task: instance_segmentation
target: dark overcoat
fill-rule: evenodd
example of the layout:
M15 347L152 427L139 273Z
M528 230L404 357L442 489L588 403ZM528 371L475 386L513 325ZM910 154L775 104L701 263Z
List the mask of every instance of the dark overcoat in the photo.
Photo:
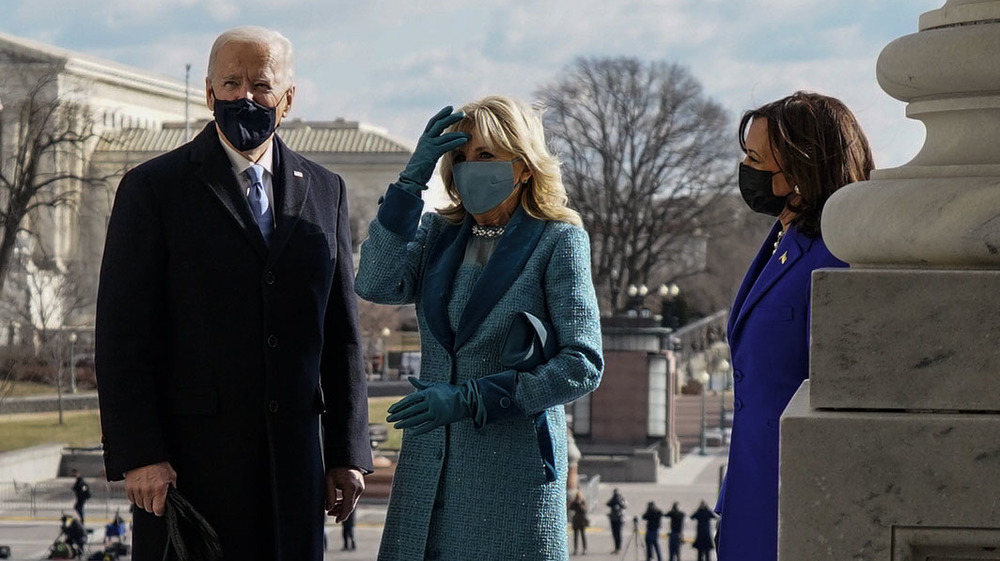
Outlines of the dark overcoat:
M848 266L829 252L821 237L809 238L790 226L775 250L780 223L776 222L745 276L734 303L727 328L732 357L734 392L734 415L727 473L715 508L721 515L719 561L775 561L777 555L779 418L795 391L808 376L809 336L809 316L812 272L817 269Z
M178 473L177 487L219 532L226 560L321 560L325 467L354 466L370 472L371 456L367 430L367 393L357 321L346 191L342 178L292 152L275 135L273 185L276 226L268 247L255 223L214 125L210 123L192 142L128 171L118 188L108 230L98 295L96 363L101 407L106 470L109 480L122 480L124 471L167 460ZM163 521L141 511L135 515L135 561L161 560L165 534Z

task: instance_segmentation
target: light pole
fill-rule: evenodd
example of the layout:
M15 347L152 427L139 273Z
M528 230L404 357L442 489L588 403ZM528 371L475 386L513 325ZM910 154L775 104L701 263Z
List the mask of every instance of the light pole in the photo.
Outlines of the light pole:
M391 334L391 330L387 327L384 327L381 332L382 342L382 349L381 372L381 380L387 380L387 372L388 350L387 345L388 339Z
M69 365L70 393L75 394L76 392L75 367L74 361L75 343L77 340L77 335L75 332L71 332L68 337L70 344Z
M710 377L707 371L703 371L698 377L702 384L701 391L702 396L701 405L701 422L700 445L699 455L703 456L707 455L706 448L706 391L707 383Z
M626 288L626 293L629 297L628 310L630 313L634 311L635 315L641 315L642 310L644 307L644 300L648 292L648 288L643 284L637 285L631 284Z
M657 291L661 301L661 306L662 326L674 329L678 327L674 314L674 301L679 294L680 290L678 286L673 282L668 285L665 283L660 285Z
M730 364L727 360L723 359L718 363L718 369L721 374L719 383L720 385L720 422L719 424L721 436L721 442L724 447L727 441L725 427L725 394L728 384Z

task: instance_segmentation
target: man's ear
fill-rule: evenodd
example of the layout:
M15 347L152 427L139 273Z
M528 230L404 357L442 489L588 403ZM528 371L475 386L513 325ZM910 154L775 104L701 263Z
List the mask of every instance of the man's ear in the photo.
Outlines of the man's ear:
M214 92L209 78L206 78L206 104L209 110L214 112Z
M283 117L287 116L288 112L292 106L293 99L295 92L295 86L293 85L286 90L285 95L286 104L283 113Z

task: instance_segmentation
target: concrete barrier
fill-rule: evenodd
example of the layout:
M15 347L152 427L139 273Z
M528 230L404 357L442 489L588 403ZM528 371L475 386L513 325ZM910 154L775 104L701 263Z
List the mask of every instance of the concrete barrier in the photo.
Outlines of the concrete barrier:
M66 444L52 444L31 447L8 452L0 453L0 482L36 483L40 481L53 479L57 476Z
M10 397L0 401L0 414L27 413L58 411L58 397L54 395L45 395L44 396ZM96 392L87 392L74 394L65 393L62 397L63 411L86 410L98 410L98 397Z

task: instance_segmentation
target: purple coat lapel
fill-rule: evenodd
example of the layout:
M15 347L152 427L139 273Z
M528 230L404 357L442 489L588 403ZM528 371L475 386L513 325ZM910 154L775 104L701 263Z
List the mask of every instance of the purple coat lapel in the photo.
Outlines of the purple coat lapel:
M793 269L794 265L811 247L813 240L801 234L793 227L788 228L777 250L772 252L777 235L781 227L780 222L776 222L751 265L742 283L734 304L728 327L729 338L731 342L737 338L749 312L766 293L789 271Z

